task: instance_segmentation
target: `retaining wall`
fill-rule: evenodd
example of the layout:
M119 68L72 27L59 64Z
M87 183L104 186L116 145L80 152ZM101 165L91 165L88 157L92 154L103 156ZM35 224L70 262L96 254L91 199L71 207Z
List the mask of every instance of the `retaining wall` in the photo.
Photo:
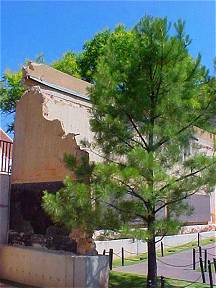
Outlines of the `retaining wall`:
M121 256L121 249L123 246L124 250L125 257L130 257L136 254L136 255L147 252L147 243L143 241L139 240L126 239L122 239L118 240L100 241L95 241L96 245L96 250L102 255L104 248L108 253L109 249L113 249L114 254L113 257L115 259ZM188 243L192 241L197 241L198 239L198 233L193 233L191 234L184 234L168 236L165 236L162 241L164 245L165 248L179 246L177 245L182 245ZM216 231L211 231L207 232L204 232L200 233L200 240L202 240L211 237L216 237ZM155 239L159 242L156 245L156 250L160 249L160 238L162 237L158 237Z
M1 245L0 248L0 279L4 279L28 285L32 285L38 287L52 287L89 288L108 288L108 276L109 272L108 265L108 256L78 256L70 253L50 251L20 247Z
M8 206L9 202L9 196L10 180L10 176L6 174L1 174L0 172L0 244L6 244L7 242L7 236L9 220L9 210Z

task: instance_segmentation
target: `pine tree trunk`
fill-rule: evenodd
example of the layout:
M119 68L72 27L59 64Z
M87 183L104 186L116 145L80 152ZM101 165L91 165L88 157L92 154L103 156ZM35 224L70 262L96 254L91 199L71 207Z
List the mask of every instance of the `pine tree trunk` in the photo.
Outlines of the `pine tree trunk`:
M158 287L157 286L157 268L156 255L155 238L154 236L152 239L147 242L148 246L148 270L147 283L147 287L152 288Z

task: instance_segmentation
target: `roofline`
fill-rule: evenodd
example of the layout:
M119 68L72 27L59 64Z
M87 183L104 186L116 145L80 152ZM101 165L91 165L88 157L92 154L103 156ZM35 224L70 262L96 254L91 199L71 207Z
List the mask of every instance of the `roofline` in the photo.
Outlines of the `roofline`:
M27 75L27 78L31 79L37 82L54 89L59 91L64 92L71 95L76 97L77 98L84 100L88 102L90 102L90 101L89 97L86 96L73 90L65 88L61 86L47 82L47 81L42 80L30 75Z
M3 133L3 134L7 135L5 136L9 138L11 142L3 140L0 139L2 141L10 143L13 143L13 141L9 135L0 127L0 129Z

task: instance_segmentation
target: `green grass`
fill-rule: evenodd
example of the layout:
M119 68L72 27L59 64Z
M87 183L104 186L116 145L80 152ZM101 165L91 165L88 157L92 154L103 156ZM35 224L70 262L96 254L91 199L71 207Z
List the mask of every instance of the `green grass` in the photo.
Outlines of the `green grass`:
M187 250L197 247L197 241L194 241L187 244L169 248L167 248L165 246L164 253L165 256L174 254ZM142 262L147 260L147 253L148 252L144 253L130 257L127 257L125 260L125 266L130 265L131 265ZM200 242L201 246L202 246L216 242L216 239L214 238L207 238L209 239L201 240ZM113 260L113 267L116 267L121 266L121 258L116 258L118 259ZM158 250L157 252L157 256L160 257L161 255L161 251Z
M113 271L110 273L109 288L145 288L146 286L146 277L130 273L125 273L113 272ZM165 287L170 288L176 288L185 287L185 286L190 284L190 282L177 280L171 279L166 279L165 282ZM209 287L209 286L199 283L194 283L196 284L192 284L188 287L193 288L205 288ZM160 287L160 285L157 286Z

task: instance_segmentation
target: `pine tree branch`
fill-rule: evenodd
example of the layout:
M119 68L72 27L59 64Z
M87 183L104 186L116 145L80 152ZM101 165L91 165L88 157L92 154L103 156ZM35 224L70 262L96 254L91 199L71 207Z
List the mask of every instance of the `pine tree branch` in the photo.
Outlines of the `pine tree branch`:
M194 126L194 123L199 120L203 115L204 117L204 115L206 111L209 107L212 101L209 101L209 102L203 111L203 113L201 113L185 126L183 127L173 135L173 138L177 136L183 132L184 131L188 129L189 127ZM171 138L169 137L164 137L166 138L162 138L159 142L154 145L153 149L154 151L161 146L169 141L170 141Z
M146 147L143 146L142 143L141 143L133 138L129 138L129 140L139 145L144 149L146 150Z
M105 160L112 163L116 164L120 166L125 166L125 164L118 162L107 157L96 152L90 148L88 148L92 153Z
M128 188L130 191L127 192L129 193L133 196L137 197L139 199L145 204L146 208L148 208L148 203L141 195L137 193L133 187L132 187L127 183L120 179L114 178L113 179L119 182Z
M216 161L214 161L214 162L201 168L201 169L195 171L180 177L174 181L177 182L178 182L186 179L190 177L192 177L203 171L208 168L215 164L216 164ZM167 188L172 184L169 183L167 184L161 188L160 188L159 192L160 192Z
M186 199L195 194L200 190L200 187L193 192L194 193L188 193L190 194L186 193L183 197L176 199L175 199L171 201L165 203L161 206L155 210L155 214L159 211L167 206L181 201Z
M142 147L146 150L148 150L148 146L147 143L144 138L140 132L138 128L133 120L133 119L130 114L127 113L127 115L129 119L129 120L134 128L138 135L141 139L144 144L144 147Z
M128 214L128 211L118 207L118 206L115 205L111 203L107 202L103 200L102 200L104 203L120 212L127 214ZM140 214L137 213L133 214L137 217L141 218L142 220L143 218L143 221L147 222L147 218L144 216Z
M167 232L163 234L159 240L155 241L155 244L157 244L157 243L162 241L163 239L167 234Z

